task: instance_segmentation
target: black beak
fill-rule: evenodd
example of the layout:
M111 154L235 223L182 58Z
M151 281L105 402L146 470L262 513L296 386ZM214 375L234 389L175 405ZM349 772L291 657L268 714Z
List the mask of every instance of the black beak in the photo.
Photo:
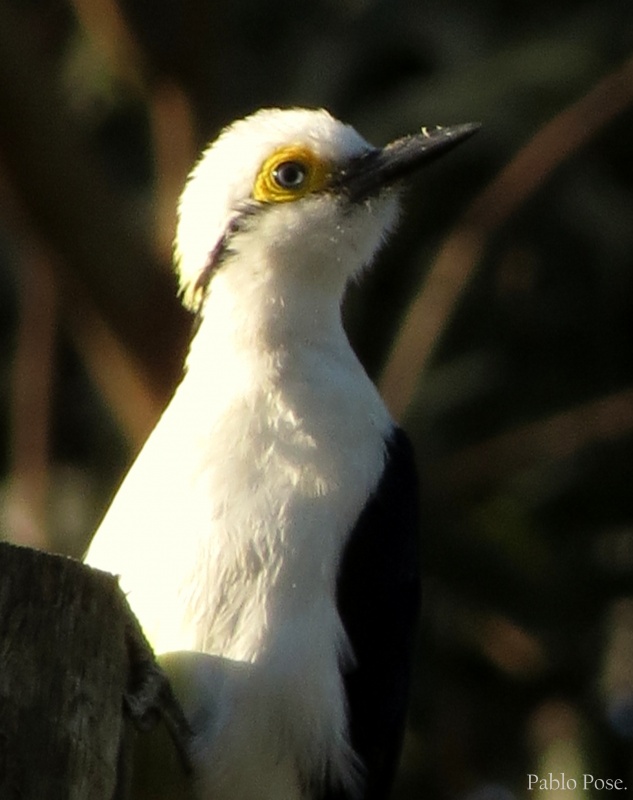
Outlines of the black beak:
M351 161L333 177L331 188L342 191L354 202L376 194L383 188L391 185L415 170L447 152L474 134L481 127L477 122L446 127L423 128L421 133L403 137L390 143L383 148L373 149Z

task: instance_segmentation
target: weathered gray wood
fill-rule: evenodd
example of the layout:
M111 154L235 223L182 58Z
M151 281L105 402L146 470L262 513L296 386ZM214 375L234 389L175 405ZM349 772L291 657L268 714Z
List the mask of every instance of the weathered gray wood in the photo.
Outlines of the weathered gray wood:
M126 713L141 728L151 728L162 715L183 754L189 729L162 672L158 667L114 577L70 559L0 542L0 799L5 800L109 800L126 798L129 779L126 768L129 759L122 756Z

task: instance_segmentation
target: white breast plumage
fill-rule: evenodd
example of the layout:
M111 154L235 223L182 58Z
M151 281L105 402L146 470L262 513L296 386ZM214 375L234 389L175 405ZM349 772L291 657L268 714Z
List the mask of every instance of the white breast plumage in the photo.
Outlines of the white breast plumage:
M195 650L227 659L227 670L217 669L222 748L216 751L217 759L231 740L231 761L238 771L214 764L213 773L230 777L232 799L245 776L235 749L244 748L250 764L259 746L266 750L256 759L260 775L284 754L290 776L302 773L297 765L319 764L344 783L353 781L354 767L346 741L345 704L340 673L341 662L350 657L336 607L335 581L340 555L350 530L382 474L385 440L392 425L385 407L351 350L340 325L308 343L301 338L264 358L235 346L234 329L226 323L221 291L210 301L201 341L193 340L186 377L122 486L89 552L88 562L119 572L131 604L157 652ZM246 730L236 703L251 721L260 717L277 728L263 733L250 723ZM242 337L247 323L238 326Z

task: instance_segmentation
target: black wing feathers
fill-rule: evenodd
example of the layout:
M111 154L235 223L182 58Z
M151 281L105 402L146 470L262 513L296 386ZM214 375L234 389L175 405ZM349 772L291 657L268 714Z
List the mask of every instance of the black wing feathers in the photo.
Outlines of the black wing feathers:
M386 445L385 470L378 486L361 515L344 551L338 577L338 609L355 656L355 664L344 678L348 704L348 716L352 744L365 766L364 790L361 794L362 800L382 800L388 796L395 773L403 735L412 655L419 605L418 483L412 447L405 433L396 427ZM344 793L331 790L324 800L348 800Z

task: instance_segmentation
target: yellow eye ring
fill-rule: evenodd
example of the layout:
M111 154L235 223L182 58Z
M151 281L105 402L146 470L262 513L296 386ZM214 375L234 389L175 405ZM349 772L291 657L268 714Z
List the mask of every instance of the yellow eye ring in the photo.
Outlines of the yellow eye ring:
M278 150L265 160L255 181L253 196L255 200L266 203L276 203L293 201L313 192L321 190L326 186L330 170L310 149L302 145L292 145Z

